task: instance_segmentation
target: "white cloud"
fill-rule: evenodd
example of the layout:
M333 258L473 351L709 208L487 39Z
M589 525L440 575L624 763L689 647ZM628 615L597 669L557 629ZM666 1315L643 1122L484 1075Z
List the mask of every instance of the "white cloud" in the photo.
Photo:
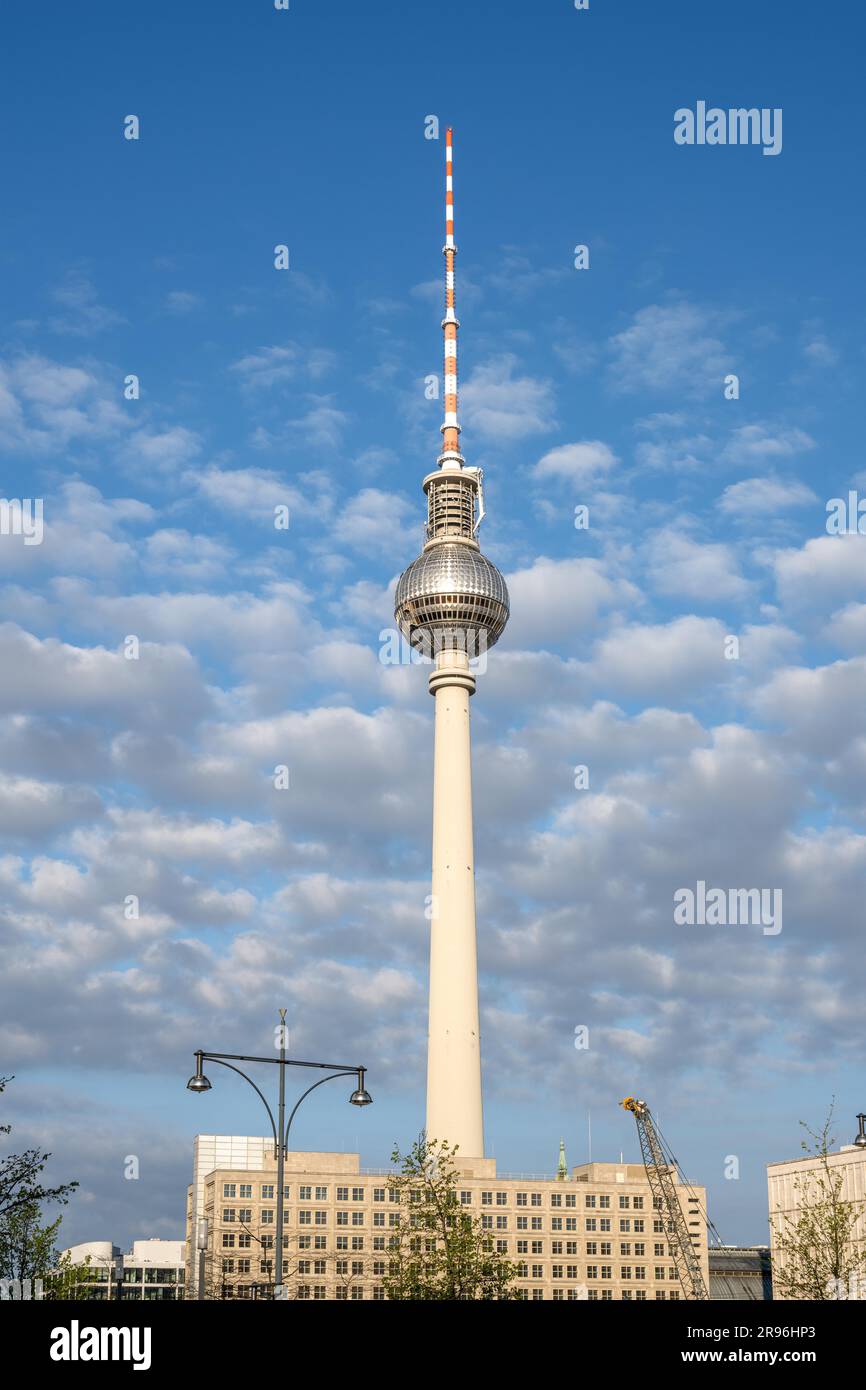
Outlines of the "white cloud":
M566 480L579 485L591 483L610 472L619 461L607 444L597 440L588 440L559 446L547 452L533 467L532 474L536 479L553 478Z
M727 514L744 518L756 517L766 514L775 514L790 508L804 506L817 502L817 496L808 486L796 480L786 480L773 475L746 479L726 487L717 504L720 510Z
M720 457L725 462L737 463L750 462L760 462L767 459L788 457L815 447L815 441L804 431L796 427L775 427L765 422L757 422L735 428Z
M535 434L549 432L556 424L553 389L550 383L527 375L514 375L520 364L513 354L504 354L475 368L461 388L460 412L467 427L480 438L498 443L521 440Z
M631 326L610 338L608 346L613 358L609 371L614 388L622 392L668 390L703 396L714 390L721 392L724 374L732 369L733 356L718 335L725 321L722 315L683 301L651 305L635 313Z

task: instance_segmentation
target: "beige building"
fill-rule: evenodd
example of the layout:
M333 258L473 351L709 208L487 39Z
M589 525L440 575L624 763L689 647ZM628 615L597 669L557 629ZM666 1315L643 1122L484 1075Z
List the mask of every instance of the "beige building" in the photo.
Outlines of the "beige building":
M656 1208L642 1164L591 1163L574 1168L563 1180L547 1175L497 1175L495 1159L464 1160L459 1187L460 1201L482 1220L499 1249L522 1270L517 1282L525 1300L673 1300L683 1298L661 1213ZM390 1170L361 1170L358 1154L289 1152L285 1165L285 1280L292 1298L323 1300L383 1300L389 1240L402 1215L387 1182ZM196 1297L198 1281L196 1235L200 1219L208 1220L205 1287L208 1296L251 1298L273 1281L273 1248L276 1214L273 1140L252 1137L199 1135L195 1142L194 1180L188 1191L186 1265L187 1297ZM709 1283L705 1188L678 1186L678 1196L705 1281Z
M784 1217L796 1222L800 1211L801 1194L810 1174L817 1174L820 1164L814 1157L808 1156L769 1164L767 1168L772 1261L774 1272L784 1269L784 1257L779 1248L779 1236L784 1227ZM828 1155L828 1164L831 1174L841 1174L842 1180L840 1191L841 1199L858 1204L860 1213L856 1228L856 1237L861 1243L866 1241L866 1136L864 1132L864 1117L859 1116L860 1132L854 1143L844 1146L837 1152ZM852 1296L865 1297L865 1289Z

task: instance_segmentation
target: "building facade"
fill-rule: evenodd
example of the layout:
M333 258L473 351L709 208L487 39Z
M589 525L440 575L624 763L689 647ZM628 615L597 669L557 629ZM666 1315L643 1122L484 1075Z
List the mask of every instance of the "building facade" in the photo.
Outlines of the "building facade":
M804 1191L808 1193L812 1180L819 1175L821 1164L814 1156L770 1163L767 1168L769 1214L773 1271L782 1272L785 1258L780 1239L786 1227L786 1220L796 1222L801 1211ZM828 1169L832 1175L841 1177L840 1198L854 1204L859 1214L854 1229L854 1239L862 1248L866 1243L866 1137L863 1124L864 1117L858 1116L861 1131L856 1141L827 1156ZM866 1298L866 1286L844 1296Z
M144 1301L178 1300L184 1298L185 1280L185 1242L180 1240L150 1238L134 1241L130 1252L123 1253L120 1248L108 1241L85 1242L71 1247L62 1252L75 1267L87 1264L91 1276L81 1285L89 1298L109 1300L118 1296L118 1274L122 1271L122 1298Z
M711 1301L763 1301L772 1299L771 1259L769 1246L716 1246L709 1249L709 1290Z
M656 1209L642 1164L592 1163L573 1168L563 1179L552 1175L497 1175L495 1159L458 1159L460 1203L481 1220L498 1250L520 1267L516 1283L522 1298L533 1301L662 1301L682 1298L663 1213ZM357 1153L289 1153L284 1188L286 1283L290 1297L302 1300L384 1300L389 1242L404 1215L388 1182L389 1170L362 1170ZM194 1179L188 1191L186 1262L188 1297L198 1296L196 1237L201 1219L208 1220L208 1241L205 1253L205 1296L213 1298L269 1298L272 1282L276 1201L274 1141L263 1138L201 1135L196 1138ZM679 1199L705 1280L709 1282L705 1189L677 1185Z

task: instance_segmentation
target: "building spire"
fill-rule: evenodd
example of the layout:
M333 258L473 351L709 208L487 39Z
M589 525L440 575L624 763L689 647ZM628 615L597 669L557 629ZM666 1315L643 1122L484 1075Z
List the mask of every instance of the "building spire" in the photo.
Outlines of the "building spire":
M561 1138L559 1148L559 1156L557 1172L557 1180L561 1181L566 1180L568 1174L564 1140Z
M446 131L446 236L443 251L445 258L445 315L442 321L444 336L444 422L440 429L443 435L443 451L439 460L440 466L460 466L462 462L459 443L460 426L457 420L457 332L459 325L455 311L455 260L457 248L454 241L453 162L453 132L450 127Z

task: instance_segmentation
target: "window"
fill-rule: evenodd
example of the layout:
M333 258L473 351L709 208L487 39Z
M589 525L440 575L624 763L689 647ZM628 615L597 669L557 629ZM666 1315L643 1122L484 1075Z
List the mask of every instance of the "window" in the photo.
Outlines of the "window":
M222 1219L223 1223L233 1223L236 1219L236 1208L223 1208L222 1215Z
M576 1255L578 1252L578 1246L577 1241L570 1240L566 1242L566 1255Z
M603 1209L610 1209L611 1200L609 1195L601 1195L599 1199L599 1206Z
M578 1275L577 1265L567 1265L566 1270L566 1277L569 1279L577 1279Z
M518 1192L516 1195L516 1206L528 1206L527 1196L529 1195L525 1192Z
M528 1241L524 1239L517 1241L517 1254L524 1254L528 1253Z
M385 1213L382 1211L374 1211L372 1223L374 1227L385 1227Z
M560 1240L554 1240L551 1244L551 1253L554 1255L563 1254L563 1242Z
M347 1226L349 1223L349 1214L347 1210L338 1210L336 1213L336 1226Z
M300 1209L298 1212L298 1225L308 1225L312 1224L312 1213L310 1209ZM268 1213L267 1218L264 1209L262 1212L262 1223L267 1219L273 1220L273 1212Z
M562 1207L562 1194L558 1193L551 1194L550 1201L552 1207Z
M348 1236L336 1236L335 1248L339 1251L343 1251L348 1250Z
M384 1202L386 1198L386 1188L374 1188L372 1191L373 1202Z
M642 1210L644 1207L644 1196L634 1196L632 1202L633 1208L637 1210Z
M565 1229L568 1231L577 1231L577 1217L565 1217Z
M470 1190L461 1190L460 1195L460 1201L463 1206L471 1205L472 1198L472 1194Z
M596 1208L596 1199L595 1195L586 1195L585 1200L585 1206L588 1208Z
M239 1185L239 1196L243 1199L251 1199L253 1194L252 1191L252 1184L248 1183L243 1183Z
M498 1253L507 1254L508 1248L508 1240L497 1239L496 1244L496 1249Z
M327 1223L327 1211L323 1209L317 1209L315 1212L315 1224L319 1226L326 1225Z
M622 1210L628 1209L630 1205L630 1197L627 1195L619 1195L619 1208Z
M530 1194L530 1206L540 1207L542 1204L542 1194L538 1192L534 1192Z
M299 1188L299 1200L304 1201L310 1201L312 1198L312 1187L308 1185L301 1185Z
M533 1230L539 1230L543 1229L543 1221L541 1217L534 1216L530 1218L530 1228Z
M496 1205L503 1206L507 1204L507 1193L504 1191L497 1191L496 1196Z
M223 1183L223 1198L234 1198L236 1195L236 1184L232 1183Z
M328 1190L327 1186L316 1186L315 1191L315 1199L318 1201L326 1201L328 1198Z
M352 1251L362 1251L364 1248L364 1238L361 1236L353 1236L351 1239L351 1247Z
M364 1224L365 1214L363 1211L352 1211L352 1226L360 1226Z
M612 1266L608 1265L601 1265L601 1279L612 1279Z
M599 1218L599 1229L603 1232L611 1232L611 1218Z
M400 1203L400 1193L398 1189L392 1188L389 1191L389 1201L393 1203Z
M576 1205L576 1194L565 1194L565 1204L567 1208L574 1208Z
M587 1279L598 1279L598 1266L593 1264L587 1266L586 1275Z
M239 1208L238 1219L241 1224L249 1224L252 1220L252 1208Z
M231 1258L222 1260L222 1269L223 1273L230 1273L234 1272L235 1265L235 1261Z
M552 1267L551 1274L553 1279L561 1279L563 1276L563 1264L553 1264Z
M493 1225L493 1215L485 1213L481 1217L481 1223L482 1229L492 1229Z
M352 1260L352 1274L356 1276L362 1276L364 1272L364 1264L363 1260Z
M489 1191L483 1191L481 1195L481 1201L482 1205L492 1205L493 1199L493 1194Z
M243 1258L238 1260L238 1273L243 1274L250 1274L251 1262L249 1258Z
M239 1248L247 1249L251 1247L251 1242L252 1236L248 1233L240 1233L238 1237L238 1244Z
M359 1202L364 1201L365 1197L365 1189L361 1187L353 1187L352 1192L352 1200Z
M400 1213L389 1213L389 1228L395 1228L400 1226Z
M222 1244L223 1248L233 1248L235 1244L235 1235L232 1233L222 1233Z
M535 1240L531 1244L531 1251L533 1255L539 1255L543 1254L543 1241Z
M524 1230L528 1229L528 1217L524 1216L516 1216L516 1226L518 1230Z
M551 1229L555 1231L561 1231L563 1228L563 1218L559 1216L551 1217Z
M665 1276L665 1268L662 1266L656 1266L654 1269L654 1278L658 1281L664 1280Z
M631 1242L620 1242L620 1256L626 1256L631 1254Z
M585 1223L585 1227L586 1231L595 1232L597 1229L597 1218L586 1218Z
M642 1233L644 1230L644 1222L642 1218L636 1218L633 1223L633 1230L637 1233Z
M260 1216L260 1220L261 1224L274 1224L275 1216L275 1211L272 1209L262 1209ZM299 1216L300 1221L303 1222L305 1213L301 1212ZM306 1213L307 1217L310 1213Z
M636 1242L634 1245L634 1251L635 1255L642 1256L646 1253L645 1250L645 1242Z
M337 1186L336 1191L336 1200L339 1202L349 1200L349 1190L347 1186Z
M598 1254L597 1242L592 1241L586 1243L586 1254L594 1256Z
M620 1232L630 1232L631 1226L630 1219L626 1218L627 1219L620 1219L619 1226Z
M646 1267L641 1265L642 1266L635 1266L635 1279L640 1280L645 1280L646 1276Z
M621 1266L621 1278L623 1281L627 1281L631 1280L632 1274L631 1266L627 1265Z
M272 1200L275 1195L275 1184L263 1184L261 1187L261 1196L262 1200Z
M600 1244L599 1253L603 1256L607 1255L608 1257L612 1252L612 1243L609 1241L602 1241Z

